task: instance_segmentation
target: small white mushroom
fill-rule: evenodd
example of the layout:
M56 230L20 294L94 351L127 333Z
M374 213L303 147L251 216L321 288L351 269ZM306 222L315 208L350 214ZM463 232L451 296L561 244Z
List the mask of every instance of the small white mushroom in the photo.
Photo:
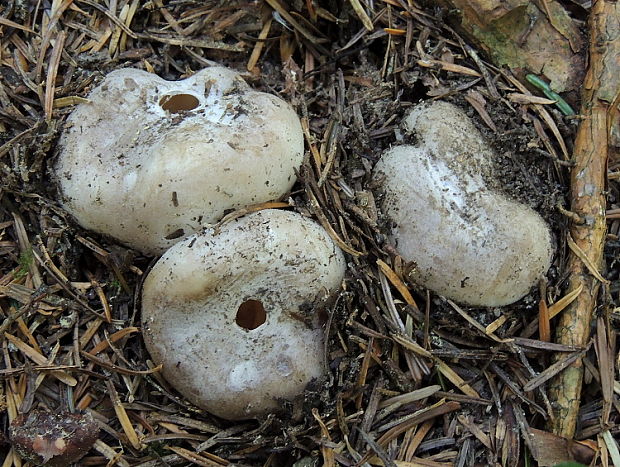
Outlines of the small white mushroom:
M390 234L404 259L416 263L411 278L419 284L456 301L479 306L499 306L512 303L526 295L549 268L552 254L551 236L547 225L536 212L487 186L484 175L493 173L491 159L495 156L482 136L465 114L454 105L444 102L419 105L405 118L405 131L414 132L418 138L418 146L396 146L384 153L374 169L374 176L383 193L382 210L390 225Z
M135 69L123 69L112 72L88 96L89 102L78 105L67 120L68 125L59 142L60 153L54 170L60 184L63 205L83 227L115 238L123 243L149 254L159 254L177 241L199 230L202 225L218 221L227 210L276 199L287 193L296 180L295 171L303 160L303 134L298 117L287 103L276 96L252 90L234 71L221 67L205 69L182 81L167 81L147 72Z
M212 228L180 242L167 251L155 265L145 280L142 298L142 318L145 343L156 364L163 363L163 376L184 396L198 406L226 419L252 418L278 409L281 400L291 400L301 395L309 382L323 376L323 334L318 315L327 298L337 291L344 276L345 262L342 254L319 225L295 213L276 210L264 210L225 224L217 235Z

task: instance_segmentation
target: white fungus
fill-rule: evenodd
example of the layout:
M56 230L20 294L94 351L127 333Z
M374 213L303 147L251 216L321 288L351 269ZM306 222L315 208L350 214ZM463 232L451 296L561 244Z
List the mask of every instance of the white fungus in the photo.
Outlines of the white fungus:
M83 227L112 237L147 254L159 254L180 239L221 218L225 211L279 198L289 191L296 179L295 172L303 159L303 134L298 117L287 103L276 96L252 90L234 71L221 67L211 67L180 81L167 81L153 74L135 69L123 69L112 72L88 96L89 102L78 105L69 118L59 144L60 153L54 170L60 185L63 205Z
M552 254L551 237L547 225L536 212L487 186L485 176L493 173L492 160L495 156L482 136L465 114L454 105L444 102L418 105L404 120L404 130L416 134L418 142L417 146L406 145L394 147L384 153L374 169L374 177L383 192L382 210L390 225L390 234L402 258L415 264L411 277L415 282L455 301L478 306L500 306L510 304L525 296L549 268Z
M319 225L296 213L274 210L264 210L223 225L219 234L210 229L190 237L170 248L154 266L144 283L142 299L142 319L145 342L154 362L163 364L163 377L190 401L214 414L227 419L251 418L279 409L282 400L291 400L301 396L308 383L323 376L323 333L318 315L327 298L337 291L344 276L345 262L342 254Z

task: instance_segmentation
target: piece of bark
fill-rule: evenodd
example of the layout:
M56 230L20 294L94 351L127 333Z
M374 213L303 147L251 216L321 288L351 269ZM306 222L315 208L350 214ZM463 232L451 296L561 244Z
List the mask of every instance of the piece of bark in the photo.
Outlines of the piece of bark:
M563 311L556 329L556 343L584 347L590 338L590 325L602 279L600 272L604 269L603 249L606 230L605 211L605 188L607 160L612 151L610 144L611 125L617 118L617 101L620 90L620 14L620 3L598 0L593 5L590 16L590 62L582 90L581 120L577 133L574 150L575 165L571 171L571 211L577 214L584 222L571 224L569 241L570 251L568 269L570 273L569 292L583 287L581 292L573 303ZM583 377L583 359L579 359L552 380L549 393L555 412L551 427L554 433L570 439L574 435L580 402Z
M515 75L522 80L527 72L546 77L554 91L561 92L577 89L582 82L585 59L584 41L578 27L561 5L554 0L542 0L535 2L520 0L476 0L472 1L458 0L436 0L434 3L446 8L448 12L448 21L462 34L488 55L496 66L508 66Z
M571 440L548 432L528 427L529 442L532 456L538 463L540 467L554 466L566 462L579 462L585 464L589 464L597 453L589 445L587 441L583 442Z

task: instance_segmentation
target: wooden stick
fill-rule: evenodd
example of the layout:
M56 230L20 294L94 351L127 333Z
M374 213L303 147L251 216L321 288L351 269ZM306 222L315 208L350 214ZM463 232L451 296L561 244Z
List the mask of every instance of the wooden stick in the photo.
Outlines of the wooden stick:
M617 58L620 54L620 41L612 39L620 36L620 4L611 1L595 0L590 15L590 62L582 90L581 122L577 132L574 151L575 165L571 172L571 210L586 221L580 224L573 223L569 232L577 249L571 248L568 266L570 274L569 291L584 287L576 299L562 314L556 330L556 343L585 347L590 337L590 325L601 283L599 271L604 270L603 249L606 230L605 213L605 188L606 166L609 151L609 137L610 121L618 111L612 107L619 93L620 67ZM573 439L580 404L583 375L583 359L579 359L552 381L549 394L555 408L555 416L551 428L555 434ZM597 269L593 272L592 265Z

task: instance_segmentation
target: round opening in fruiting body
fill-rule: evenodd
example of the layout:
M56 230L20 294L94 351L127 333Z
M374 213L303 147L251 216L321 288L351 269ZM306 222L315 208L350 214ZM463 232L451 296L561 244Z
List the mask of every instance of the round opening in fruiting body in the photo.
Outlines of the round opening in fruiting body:
M185 94L181 93L179 94L167 95L162 97L159 102L159 104L163 110L173 113L179 113L185 111L189 111L194 109L200 105L200 102L198 98L190 94Z
M267 318L267 314L261 302L258 300L249 299L251 300L244 301L239 307L235 319L236 324L244 329L251 330L255 329L265 323Z

